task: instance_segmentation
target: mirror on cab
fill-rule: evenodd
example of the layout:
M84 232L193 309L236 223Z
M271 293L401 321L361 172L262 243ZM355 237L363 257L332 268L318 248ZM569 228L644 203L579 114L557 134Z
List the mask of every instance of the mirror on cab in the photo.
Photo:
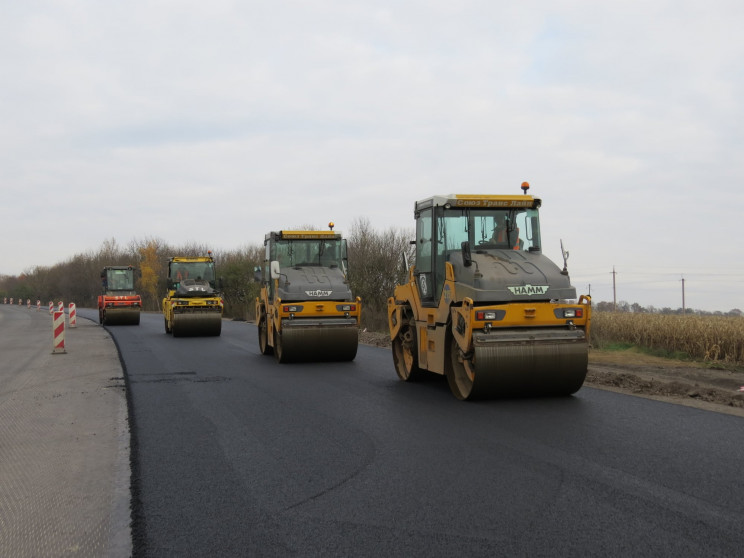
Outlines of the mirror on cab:
M275 261L271 261L270 265L270 269L271 279L278 279L280 276L280 266L279 261L273 260Z

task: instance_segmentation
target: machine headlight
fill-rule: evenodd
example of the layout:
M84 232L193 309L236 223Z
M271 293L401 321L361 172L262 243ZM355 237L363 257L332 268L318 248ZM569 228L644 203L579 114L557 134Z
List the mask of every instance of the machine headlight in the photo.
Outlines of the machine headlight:
M567 308L565 309L564 310L564 318L582 318L583 316L583 309L579 308Z
M491 321L496 320L496 311L477 311L475 315L477 321Z

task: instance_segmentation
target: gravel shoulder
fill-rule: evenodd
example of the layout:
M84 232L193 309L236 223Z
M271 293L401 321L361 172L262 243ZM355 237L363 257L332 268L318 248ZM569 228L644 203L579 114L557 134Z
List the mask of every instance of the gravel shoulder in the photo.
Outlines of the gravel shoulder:
M744 368L674 360L644 354L634 350L616 351L603 351L591 348L589 355L589 367L585 385L596 388L677 404L744 417ZM360 343L380 347L390 347L390 342L388 334L364 331L360 335Z

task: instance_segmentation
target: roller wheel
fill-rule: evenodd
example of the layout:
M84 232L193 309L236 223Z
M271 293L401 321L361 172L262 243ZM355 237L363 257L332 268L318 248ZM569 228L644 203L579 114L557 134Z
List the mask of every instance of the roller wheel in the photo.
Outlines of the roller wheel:
M286 362L286 357L284 353L282 343L281 334L274 329L274 347L273 349L274 355L278 363L282 363Z
M268 328L265 316L262 320L261 318L258 328L258 336L259 346L261 354L265 355L269 355L273 353L273 349L268 343Z
M167 317L164 317L165 330L166 334L168 334L172 333L172 328L171 328L168 320Z
M471 398L475 379L475 364L472 359L465 359L454 337L450 335L450 366L447 370L446 374L449 386L452 392L458 399L463 400Z
M103 324L103 312L100 308L99 311L99 324Z
M406 323L403 324L396 337L392 341L392 349L394 364L399 378L404 381L415 381L422 378L423 372L418 366L417 346L416 335L415 321L411 316Z

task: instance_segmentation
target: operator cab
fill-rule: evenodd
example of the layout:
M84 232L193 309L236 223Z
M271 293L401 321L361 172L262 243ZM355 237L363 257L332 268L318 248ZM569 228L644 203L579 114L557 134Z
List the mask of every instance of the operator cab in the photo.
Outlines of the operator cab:
M201 284L209 287L214 291L217 287L215 277L215 267L213 261L200 261L196 262L180 261L169 261L169 288L177 291L183 282L188 281L192 284Z
M129 292L134 293L134 268L130 267L123 268L106 268L101 272L102 285L104 292L115 291L121 294L125 292Z
M310 269L306 272L323 275L324 273L339 274L345 280L348 268L347 243L340 234L332 231L307 231L284 230L268 232L265 237L265 258L263 267L254 269L254 279L268 285L270 300L275 297L275 284L274 279L283 279L285 283L291 282L288 276L296 274L292 270L300 270L304 268L316 268L314 272Z
M441 296L445 279L446 263L450 262L455 269L469 268L473 263L473 254L490 254L495 258L510 259L508 251L540 253L540 233L538 209L542 201L527 195L516 196L490 195L449 195L434 197L418 202L415 209L416 225L416 260L414 272L422 302L426 306L436 306Z

